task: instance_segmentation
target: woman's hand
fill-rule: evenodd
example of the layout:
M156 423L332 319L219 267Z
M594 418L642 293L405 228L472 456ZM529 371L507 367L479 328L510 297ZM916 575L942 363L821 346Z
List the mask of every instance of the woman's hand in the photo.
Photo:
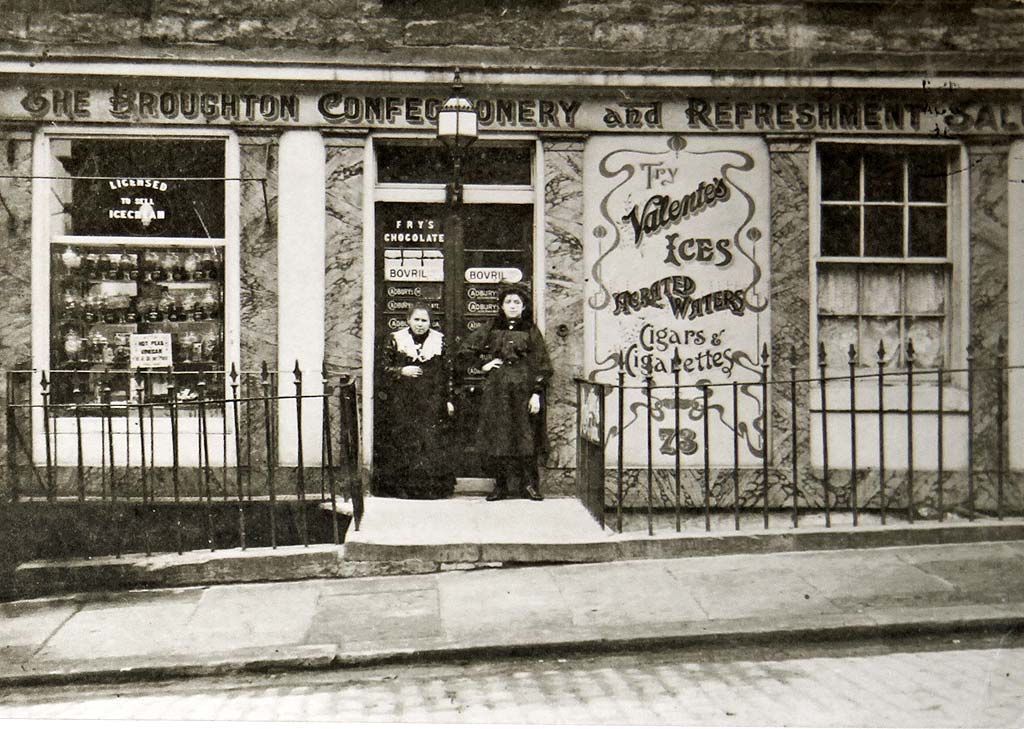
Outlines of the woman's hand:
M504 361L500 358L494 358L482 366L481 369L484 372L488 372L493 369L500 368Z
M528 409L530 414L533 415L538 414L540 410L541 402L540 395L536 393L531 395L528 404Z
M413 365L408 365L402 367L400 372L402 376L406 377L415 378L421 376L423 371L421 367Z

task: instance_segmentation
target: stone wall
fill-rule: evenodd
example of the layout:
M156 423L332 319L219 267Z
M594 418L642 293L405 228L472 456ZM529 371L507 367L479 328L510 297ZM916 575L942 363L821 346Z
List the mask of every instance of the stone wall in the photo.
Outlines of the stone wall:
M881 3L804 2L796 0L732 2L663 2L652 0L527 0L484 2L463 0L153 0L67 3L63 0L8 0L0 17L0 44L11 50L67 49L113 51L117 57L175 52L279 58L280 50L297 57L372 59L375 55L390 62L435 63L442 59L472 65L474 61L522 66L527 52L530 65L672 68L710 68L919 69L933 71L964 68L1020 70L1022 54L1020 40L1024 32L1024 6L1010 0Z

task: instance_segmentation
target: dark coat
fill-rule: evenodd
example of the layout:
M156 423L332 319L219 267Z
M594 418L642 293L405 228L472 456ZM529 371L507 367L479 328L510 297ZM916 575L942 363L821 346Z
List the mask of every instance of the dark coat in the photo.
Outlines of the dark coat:
M528 403L532 393L542 394L553 370L543 337L535 325L521 320L507 323L503 329L497 319L481 327L465 340L460 350L460 358L465 364L480 367L495 358L501 358L503 365L486 373L480 407L477 434L477 447L482 454L494 457L534 457L545 450L546 444L543 423L543 411L532 417L528 411Z

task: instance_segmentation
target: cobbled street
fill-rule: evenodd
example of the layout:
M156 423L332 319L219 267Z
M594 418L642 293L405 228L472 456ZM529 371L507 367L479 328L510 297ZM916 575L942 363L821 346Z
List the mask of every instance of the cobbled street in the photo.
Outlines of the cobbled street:
M368 669L226 677L110 686L9 689L0 692L0 717L42 719L197 720L595 724L628 724L899 727L1024 726L1024 637L999 635L976 637L917 639L884 643L817 645L790 648L736 647L710 651L675 651L565 657L524 658L439 665L390 666Z

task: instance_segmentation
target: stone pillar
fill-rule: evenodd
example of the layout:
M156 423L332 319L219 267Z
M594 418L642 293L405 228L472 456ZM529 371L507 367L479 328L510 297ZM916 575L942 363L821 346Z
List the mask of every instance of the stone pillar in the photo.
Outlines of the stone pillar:
M321 135L315 131L285 131L281 136L278 201L278 350L279 392L287 397L296 392L292 372L297 362L303 373L303 395L323 394L321 371L324 358L325 321L326 185L325 149ZM308 399L303 402L302 416L304 464L312 465L320 462L322 412L319 400ZM281 465L295 465L297 461L297 423L294 400L281 401L278 419L279 425L278 451Z
M18 394L8 392L8 371L31 368L31 304L32 154L31 133L7 129L0 132L0 194L4 198L0 208L0 238L3 242L3 255L0 259L0 374L0 403L6 404L8 396ZM7 472L10 441L6 411L0 419L0 500L9 500L12 475ZM18 419L27 444L31 444L30 421L27 417ZM26 374L17 383L27 385L31 378ZM21 453L18 462L24 463L29 455ZM28 389L23 394L28 398Z
M771 181L771 259L770 268L771 324L770 351L771 376L776 381L789 379L791 353L795 351L798 380L808 375L811 304L808 294L811 273L809 269L810 141L805 138L769 138ZM771 500L776 507L792 504L793 485L791 475L792 437L791 398L789 385L775 384L771 392L772 463L778 478L771 491ZM798 466L804 474L809 464L809 415L805 389L797 389L797 433ZM806 493L809 481L801 475L796 486L809 504L820 505L821 493Z
M258 372L263 361L272 369L277 361L277 193L278 185L277 168L278 146L276 137L259 135L240 135L241 198L240 203L240 366L244 373Z
M543 272L545 289L545 338L555 371L548 390L546 423L550 446L543 488L550 494L574 494L576 454L575 442L576 398L573 377L582 372L584 293L585 272L583 266L583 141L579 139L566 140L548 139L543 141L544 157L544 236L545 268Z
M964 242L969 248L970 323L969 330L977 371L974 390L974 429L975 505L982 509L994 509L996 505L996 484L998 423L997 418L997 349L999 337L1006 338L1008 318L1008 226L1007 181L1009 177L1008 146L980 141L968 143L970 206L969 240ZM1004 453L1007 448L1004 413Z
M1024 368L1024 141L1018 141L1011 146L1009 155L1008 208L1008 328L1009 332L1008 351L1008 363ZM1016 369L1009 372L1009 443L1024 443L1024 369ZM1009 455L1010 468L1024 471L1024 448L1011 448Z

